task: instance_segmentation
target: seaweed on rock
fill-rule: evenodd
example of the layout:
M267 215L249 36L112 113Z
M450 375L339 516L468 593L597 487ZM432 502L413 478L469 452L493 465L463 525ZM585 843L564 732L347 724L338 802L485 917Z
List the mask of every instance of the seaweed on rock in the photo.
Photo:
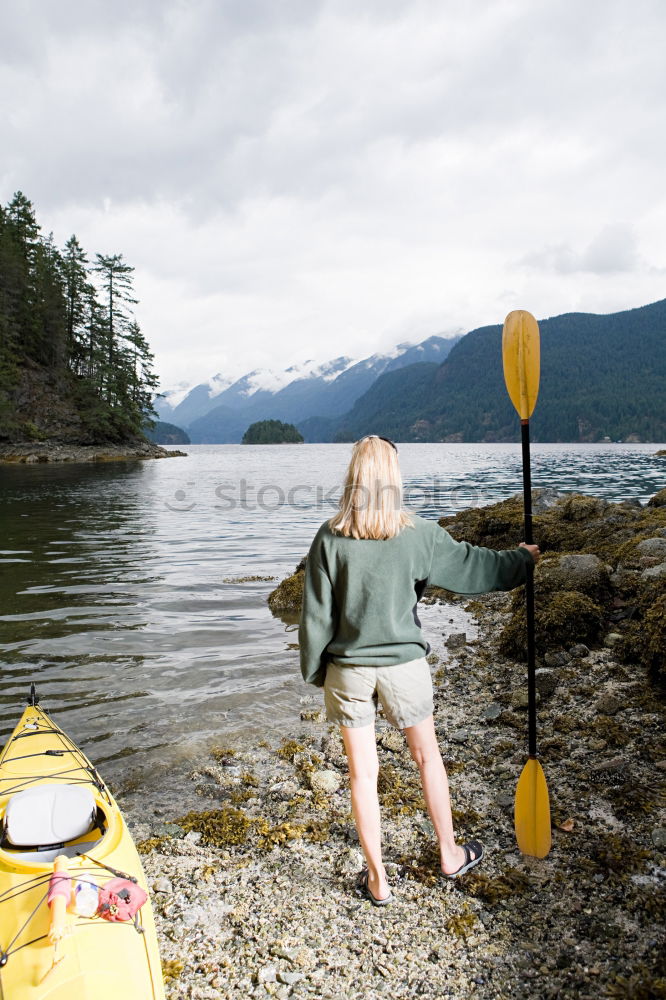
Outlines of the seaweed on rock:
M537 625L535 639L537 651L541 653L575 643L594 643L598 637L603 620L602 608L583 593L565 590L546 595L535 595L535 613ZM522 660L526 659L526 614L522 591L514 596L512 604L512 617L500 635L500 651L507 656L514 656Z

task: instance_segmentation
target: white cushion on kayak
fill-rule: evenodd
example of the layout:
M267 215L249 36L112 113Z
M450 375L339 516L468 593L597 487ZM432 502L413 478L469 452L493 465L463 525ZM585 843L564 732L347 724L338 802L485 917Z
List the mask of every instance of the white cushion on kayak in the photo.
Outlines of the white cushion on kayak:
M5 813L5 834L7 841L16 847L60 843L76 839L91 830L96 809L94 797L88 788L76 785L51 783L37 786L13 795L10 799Z

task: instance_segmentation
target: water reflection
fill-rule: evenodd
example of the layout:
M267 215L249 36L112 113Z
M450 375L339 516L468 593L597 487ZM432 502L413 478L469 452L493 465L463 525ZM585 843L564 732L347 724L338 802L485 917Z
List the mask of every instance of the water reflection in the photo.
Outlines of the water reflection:
M297 716L301 686L293 635L268 610L265 599L275 583L304 555L318 525L332 513L349 456L348 445L267 447L191 446L189 458L94 465L0 467L4 492L0 560L0 640L4 680L0 702L0 728L4 737L14 725L31 680L37 680L43 701L82 744L93 743L95 760L113 776L126 774L128 755L143 774L178 758L189 760L198 745L236 731L251 733L280 730ZM521 454L515 445L400 445L400 456L408 503L423 516L437 517L473 505L491 503L521 490ZM614 500L637 497L642 502L664 485L664 461L654 457L657 446L537 446L533 450L533 485L593 493Z

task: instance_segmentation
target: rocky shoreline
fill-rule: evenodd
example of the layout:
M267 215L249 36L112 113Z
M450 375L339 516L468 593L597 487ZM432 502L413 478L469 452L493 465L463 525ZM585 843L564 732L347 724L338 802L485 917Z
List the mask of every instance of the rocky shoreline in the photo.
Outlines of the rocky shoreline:
M102 462L138 459L152 459L187 455L187 453L176 450L168 450L150 441L139 441L122 444L104 443L92 445L84 445L53 441L27 441L12 443L0 443L0 463L27 464L57 462Z
M550 793L554 847L543 861L520 856L515 844L512 811L515 784L527 757L526 674L514 636L519 603L509 594L492 594L471 601L441 592L429 593L439 613L428 629L436 702L436 727L449 772L458 838L477 836L486 844L485 862L458 882L439 883L432 829L404 738L379 716L377 731L386 862L396 902L378 911L356 894L353 880L363 863L350 812L346 761L337 729L324 720L321 691L305 688L292 736L272 745L258 738L254 747L218 747L191 775L202 809L151 827L132 814L127 816L151 883L169 1000L262 997L380 998L447 997L492 1000L543 998L650 1000L666 996L663 947L666 846L664 707L661 692L663 644L655 652L648 641L630 655L636 625L658 637L664 574L650 571L666 562L666 510L660 499L649 508L594 502L583 517L584 500L543 496L534 534L551 550L536 584L542 595L577 594L600 609L589 618L563 613L541 642L538 677L539 751ZM510 501L481 511L465 512L447 526L456 537L510 532L514 511ZM476 621L479 637L450 633L450 607L465 608ZM566 564L565 557L594 555L572 542L599 538L597 558ZM298 579L290 578L292 614L298 601ZM588 607L577 598L566 598L566 609ZM566 569L566 592L556 573Z

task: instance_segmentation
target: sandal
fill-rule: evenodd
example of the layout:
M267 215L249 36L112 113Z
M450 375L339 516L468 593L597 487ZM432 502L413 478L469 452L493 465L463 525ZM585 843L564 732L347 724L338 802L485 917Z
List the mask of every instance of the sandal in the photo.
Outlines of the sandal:
M367 869L363 869L358 875L356 883L356 889L375 906L385 906L393 901L393 896L390 890L388 896L382 899L377 899L368 887L368 881L369 873Z
M449 874L442 871L440 876L444 879L454 879L462 875L468 871L481 861L484 855L484 850L482 844L476 840L472 840L462 846L465 853L465 862L454 872ZM475 857L471 856L474 851Z

